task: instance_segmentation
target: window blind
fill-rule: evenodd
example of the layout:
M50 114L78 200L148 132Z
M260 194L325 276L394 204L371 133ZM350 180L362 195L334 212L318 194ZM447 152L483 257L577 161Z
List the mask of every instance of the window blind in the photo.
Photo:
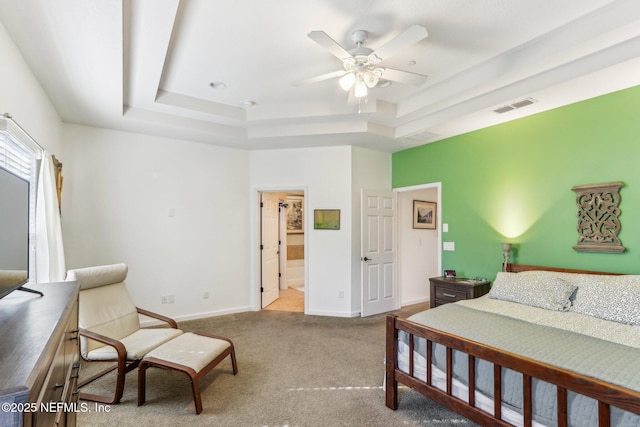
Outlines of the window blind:
M19 176L24 179L28 180L33 184L36 157L34 153L17 140L10 134L6 131L0 131L0 166L12 173Z

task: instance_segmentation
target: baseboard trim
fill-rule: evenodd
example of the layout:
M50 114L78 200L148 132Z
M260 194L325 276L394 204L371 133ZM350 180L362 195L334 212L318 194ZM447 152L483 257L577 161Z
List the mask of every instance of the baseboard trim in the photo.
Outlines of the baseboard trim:
M250 311L254 311L252 307L248 306L244 307L239 307L230 309L214 311L196 313L192 314L175 316L168 316L179 322L192 320L196 320L204 318L220 316L230 314L246 312ZM141 327L145 327L162 325L166 323L153 319L146 319L140 321Z
M430 298L428 297L424 298L421 298L413 300L403 301L402 300L401 305L402 307L410 305L425 303L430 301Z
M193 314L173 316L169 316L178 322L185 321L202 319L203 318L220 316L230 314L254 311L253 307L248 306L244 307L240 307L229 309L216 311L202 312ZM320 311L314 310L306 313L308 315L313 315L335 317L342 317L349 318L360 317L360 311L348 312L342 312ZM141 327L148 327L162 325L166 323L153 319L140 320Z
M347 318L360 317L361 314L360 311L354 312L339 312L319 311L314 310L306 313L308 315L328 316L331 317L345 317Z

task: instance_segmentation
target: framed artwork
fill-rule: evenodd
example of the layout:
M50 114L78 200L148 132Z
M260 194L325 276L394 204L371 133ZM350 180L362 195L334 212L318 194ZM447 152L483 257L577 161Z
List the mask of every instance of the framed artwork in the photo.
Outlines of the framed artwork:
M287 233L304 233L304 206L303 198L299 197L287 197L286 220L286 225Z
M437 204L433 202L428 202L424 201L414 200L413 203L413 229L436 229L436 210Z
M314 212L314 229L336 230L340 230L340 210L336 209L315 209Z

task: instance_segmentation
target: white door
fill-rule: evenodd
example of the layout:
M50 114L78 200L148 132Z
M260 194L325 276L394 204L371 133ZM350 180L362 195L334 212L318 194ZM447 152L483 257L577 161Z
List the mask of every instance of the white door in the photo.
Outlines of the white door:
M400 303L396 278L397 251L396 234L396 194L392 191L363 190L361 199L362 211L362 254L361 258L362 272L362 293L361 315L366 316L386 312L400 308Z
M277 194L267 193L261 193L261 279L262 301L262 308L264 308L276 300L279 296L279 257L278 253L279 247L279 200Z

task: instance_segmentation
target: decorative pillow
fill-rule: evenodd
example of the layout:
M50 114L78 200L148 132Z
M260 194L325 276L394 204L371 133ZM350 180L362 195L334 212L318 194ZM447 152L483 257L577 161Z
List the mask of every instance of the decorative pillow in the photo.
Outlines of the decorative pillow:
M573 304L570 311L620 323L640 326L640 276L634 275L624 275L620 276L603 276L599 278L595 276L592 280L579 285Z
M577 287L559 278L548 275L537 276L527 275L520 275L520 273L509 273L499 272L489 293L489 297L491 298L514 302L550 310L561 311L567 311L571 305L571 298Z

